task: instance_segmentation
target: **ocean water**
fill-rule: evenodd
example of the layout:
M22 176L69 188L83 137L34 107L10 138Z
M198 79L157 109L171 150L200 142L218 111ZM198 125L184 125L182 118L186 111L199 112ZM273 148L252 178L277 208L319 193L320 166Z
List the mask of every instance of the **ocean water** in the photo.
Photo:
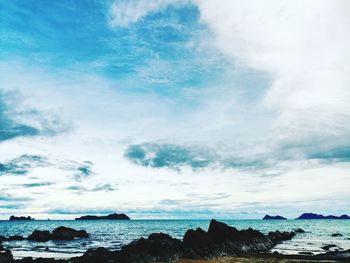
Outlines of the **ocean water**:
M105 220L93 221L0 221L0 235L6 236L15 235L20 235L26 237L36 229L43 230L52 230L59 226L64 226L76 229L84 229L92 236L88 239L79 239L71 241L53 241L45 242L21 241L13 241L3 242L4 247L11 250L15 258L20 258L28 256L37 257L47 257L64 258L81 255L88 249L102 246L110 249L117 250L121 248L121 246L141 237L146 237L150 234L156 232L162 232L181 239L188 229L200 227L207 231L210 220L146 220L112 221ZM306 233L299 234L290 241L285 242L276 246L271 252L276 251L283 253L293 254L303 252L321 253L325 252L321 247L332 243L342 249L350 249L350 220L249 220L219 220L239 229L245 229L251 227L266 233L277 230L284 231L290 231L299 228L305 229ZM330 235L334 233L339 233L343 235L335 238Z

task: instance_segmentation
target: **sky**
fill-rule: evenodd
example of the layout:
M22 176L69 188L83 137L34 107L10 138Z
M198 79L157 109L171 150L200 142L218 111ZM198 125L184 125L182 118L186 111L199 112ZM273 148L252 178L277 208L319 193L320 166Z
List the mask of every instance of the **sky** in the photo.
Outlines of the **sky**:
M279 214L293 219L305 211L338 215L350 212L350 33L350 2L346 0L250 0L114 0L51 1L37 0L2 0L0 4L0 219L6 219L11 215L29 215L39 219L70 219L83 214L125 213L134 219L204 218L260 218L267 214Z

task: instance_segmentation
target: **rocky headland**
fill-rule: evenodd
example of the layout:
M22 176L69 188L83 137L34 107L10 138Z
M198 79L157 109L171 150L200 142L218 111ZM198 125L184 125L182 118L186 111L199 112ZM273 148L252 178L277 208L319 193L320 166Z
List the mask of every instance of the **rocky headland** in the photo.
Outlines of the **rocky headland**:
M29 217L31 216L24 217L26 216L19 216L19 217L12 215L9 219L9 221L27 221L34 220L36 219Z
M350 219L350 217L349 216L344 214L344 215L339 216L329 215L325 216L321 214L309 213L304 213L297 218L295 219Z
M130 220L130 218L125 214L118 214L114 213L106 216L101 216L89 215L78 217L80 218L75 218L75 220Z
M286 220L288 219L279 215L274 216L266 215L263 217L263 220Z

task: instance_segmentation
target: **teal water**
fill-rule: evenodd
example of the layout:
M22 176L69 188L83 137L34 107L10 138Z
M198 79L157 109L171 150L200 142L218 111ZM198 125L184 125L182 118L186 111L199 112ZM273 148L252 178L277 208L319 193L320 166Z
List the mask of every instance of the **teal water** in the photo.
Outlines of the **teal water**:
M4 247L10 249L16 258L21 258L26 256L41 257L49 257L64 258L80 255L88 249L102 246L108 248L117 250L123 245L141 237L146 237L150 234L156 232L163 232L177 238L182 238L186 230L200 227L207 231L210 220L141 220L119 221L109 221L105 220L97 221L53 221L0 221L0 235L8 236L11 235L20 235L26 237L36 229L43 230L52 230L59 226L64 226L76 229L84 229L92 236L88 239L84 239L69 241L54 241L44 242L22 241L13 241L3 242ZM318 253L325 252L321 247L328 244L334 244L343 249L350 249L350 220L282 220L278 221L250 220L219 220L239 229L245 229L250 227L266 233L277 230L284 231L289 231L299 228L305 229L306 233L299 234L290 241L285 242L276 246L272 251L278 251L284 253L293 253L307 252ZM331 237L332 233L339 233L343 235L339 237ZM48 246L49 250L45 250Z

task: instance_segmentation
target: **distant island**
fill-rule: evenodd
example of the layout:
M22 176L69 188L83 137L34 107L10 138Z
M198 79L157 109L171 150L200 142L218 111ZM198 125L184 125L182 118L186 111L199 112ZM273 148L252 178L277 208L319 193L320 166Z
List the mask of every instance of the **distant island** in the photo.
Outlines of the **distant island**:
M32 219L29 215L28 217L22 216L18 217L13 215L8 219L11 221L26 221L35 220L33 217Z
M82 216L78 218L75 218L75 220L130 220L130 219L127 215L123 214L118 214L114 213L106 216L98 216L90 215Z
M329 215L325 216L321 214L309 213L305 213L296 218L297 219L329 219L350 219L350 217L349 216L344 214L344 215L339 216Z
M265 215L263 219L264 220L287 220L287 218L277 215L275 216Z

